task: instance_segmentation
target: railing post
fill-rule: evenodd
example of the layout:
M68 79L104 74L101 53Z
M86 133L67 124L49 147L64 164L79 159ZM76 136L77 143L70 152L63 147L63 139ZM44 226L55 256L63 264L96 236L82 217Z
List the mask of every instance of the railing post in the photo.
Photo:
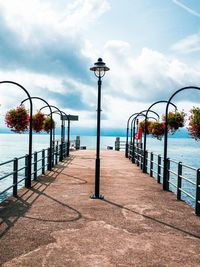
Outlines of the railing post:
M157 171L157 181L160 185L161 180L160 182L161 176L161 156L159 153L158 157L158 161L157 164L158 162Z
M200 167L198 170L197 168L196 181L196 197L195 210L195 214L199 216L200 216Z
M52 152L51 159L51 167L54 167L54 159L55 145L55 140L53 143L51 154Z
M181 178L182 174L182 162L179 162L178 165L178 169L177 184L177 199L180 200L181 200L181 194L182 180L182 176Z
M132 144L131 141L128 145L128 159L130 160L131 159L132 151Z
M63 150L62 146L63 148L62 142L59 146L60 153L59 154L59 161L62 161L63 159Z
M154 176L153 175L153 165L154 155L152 151L150 154L150 177Z
M34 152L34 180L38 179L37 178L37 152Z
M125 157L128 158L128 154L130 154L128 152L129 148L129 144L127 143L126 142L125 149Z
M165 190L169 190L169 186L170 174L170 160L171 159L167 158L167 166L166 164L167 168L166 172L167 170L166 184L167 186Z
M58 143L56 146L56 152L55 157L56 155L55 160L55 164L59 163L58 162Z
M67 144L68 143L64 142L64 158L68 157L67 156Z
M63 144L63 160L65 157L65 142L61 143Z
M76 136L75 145L76 150L79 150L80 148L80 136Z
M67 142L67 157L69 157L70 146L70 142Z
M133 143L130 145L130 149L132 147L131 153L132 157L132 163L135 163L135 145Z
M142 147L142 143L139 144L140 150L139 148L140 154L139 152L140 156L140 168L143 169L143 156L144 158Z
M25 156L25 187L27 188L31 188L28 186L27 185L28 182L27 182L29 179L28 175L29 173L29 169L28 171L29 167L29 156L27 153ZM32 172L30 170L30 176Z
M51 170L51 157L50 148L47 149L47 154L48 166L48 170Z
M43 148L42 153L42 174L46 173L45 172L45 151Z
M13 165L13 196L17 196L17 189L18 183L17 185L18 179L18 158L14 158Z
M145 154L146 152L145 163L145 173L147 173L148 163L148 151L146 149Z
M137 154L137 166L139 166L139 150L138 143L136 148Z
M115 149L116 151L120 151L120 137L116 137L115 144Z

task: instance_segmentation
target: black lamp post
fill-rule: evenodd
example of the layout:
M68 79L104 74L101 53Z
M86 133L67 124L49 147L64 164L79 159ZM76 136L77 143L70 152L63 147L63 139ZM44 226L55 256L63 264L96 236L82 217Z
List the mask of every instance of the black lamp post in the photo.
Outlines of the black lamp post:
M105 75L106 71L109 71L109 69L106 65L102 60L100 57L98 60L98 62L94 63L94 66L89 69L92 71L94 71L95 76L98 78L98 92L97 111L97 135L96 152L96 156L95 175L95 193L90 197L93 199L103 199L103 197L104 196L100 195L100 127L101 107L101 85L102 83L101 78Z

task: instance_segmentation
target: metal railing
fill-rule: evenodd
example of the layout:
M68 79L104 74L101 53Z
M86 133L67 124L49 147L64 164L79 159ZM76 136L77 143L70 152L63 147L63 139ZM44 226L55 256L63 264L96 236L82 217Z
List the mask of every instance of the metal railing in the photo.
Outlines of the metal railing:
M116 140L115 143L115 150L117 151L124 150L126 146L126 141L124 141Z
M178 200L183 200L193 207L195 208L195 214L200 216L200 168L198 169L176 161L172 159L168 158L167 161L167 181L169 184L169 190L175 193ZM146 172L152 177L156 179L158 183L163 183L163 177L164 159L161 155L152 152L146 151L146 163L145 161ZM134 146L129 143L128 150L128 158L134 163L142 169L143 169L143 151L142 146Z
M2 176L0 176L0 201L5 200L9 195L17 196L18 188L23 188L23 180L25 184L25 182L28 177L28 155L24 156L0 163L0 172ZM45 149L32 153L32 157L31 180L36 180L38 176L45 173L49 168L50 160L52 160L52 167L60 161L61 161L67 157L67 143L63 143L59 144L57 143L54 147L53 145L52 157L50 157L50 148Z

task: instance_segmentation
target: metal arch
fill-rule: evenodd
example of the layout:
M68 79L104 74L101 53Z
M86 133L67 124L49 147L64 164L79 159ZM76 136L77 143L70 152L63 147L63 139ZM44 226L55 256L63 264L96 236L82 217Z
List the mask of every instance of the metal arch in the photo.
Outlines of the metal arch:
M32 124L33 106L31 97L29 93L23 86L16 82L10 81L0 81L0 84L11 84L15 85L19 87L26 93L28 97L27 99L29 100L30 104L30 111L29 128L29 146L28 163L28 176L26 180L25 178L25 186L28 188L32 187L31 186L31 176L32 158Z
M63 123L63 119L60 120L62 120L61 127L61 144L63 140L63 130L64 124ZM51 108L55 108L57 111L58 113L59 111L61 117L62 119L62 114L61 110L57 107L53 105L50 105ZM48 107L46 106L45 106L41 108L40 111L44 108ZM57 113L52 111L52 113L56 114Z
M69 156L70 139L70 122L69 115L68 115L63 111L61 110L57 107L53 105L50 105L51 107L57 109L59 111L61 116L62 116L63 113L67 118L68 124L67 128L68 126L67 137L67 156ZM61 134L63 137L64 140L64 128L63 119L62 121L62 127L61 125L62 129ZM41 108L40 111L44 108L48 107L46 106L45 106Z
M137 113L139 114L132 120L134 120L134 124L133 129L134 129L133 134L133 139L132 143L134 144L135 140L135 136L134 138L135 134L135 125L136 119L140 116L144 116L145 118L145 113L144 115L141 111L141 113ZM156 116L157 114L159 119L159 115L155 112L154 112ZM151 118L153 118L152 116ZM155 119L155 118L154 117L154 119Z
M126 144L125 153L125 157L128 158L128 145L129 131L129 125L130 119L134 116L138 114L139 113L135 113L131 115L128 119L127 124L126 139Z
M134 143L135 145L135 124L138 119L137 118L141 116L146 117L144 116L146 115L141 112L137 114L132 121L132 122L134 121L133 131L132 136L132 141L131 139L132 145L132 163L135 163L135 159L134 154L135 148ZM159 115L157 114L155 115L158 115L158 119L159 117ZM154 118L155 120L157 119L155 118ZM132 131L132 128L131 129Z
M169 102L165 100L159 100L161 101L157 101L150 105L150 106L147 110L145 116L144 134L144 138L143 151L143 173L146 173L146 150L147 134L146 132L147 128L146 130L147 125L146 124L148 113L151 109L154 106L161 103L167 103ZM168 103L170 104L175 107L175 111L177 110L177 106L170 102Z
M133 114L128 118L127 125L126 140L125 156L127 159L128 157L128 145L129 131L129 125L130 119L134 116L138 115L139 113L138 112ZM131 125L131 140L132 138L132 123ZM147 111L145 110L143 111L141 112L143 112Z
M133 121L135 118L135 117L134 117L131 122L131 140L133 138L132 131L133 125ZM140 114L144 114L142 113L147 111L146 110L142 110L144 111L139 112L136 116L136 119ZM154 111L151 111L151 113L155 113L153 114L157 115L158 118L160 118L159 114Z
M51 170L52 168L52 146L53 148L52 143L53 131L51 127L50 132L50 160L48 168L48 170ZM50 115L51 121L53 120L52 115L52 110L48 102L42 98L40 97L31 97L31 99L37 99L43 101L48 107L50 111ZM29 99L25 99L20 103L22 104Z
M165 123L164 140L164 155L163 178L163 190L167 190L169 189L169 185L167 179L167 154L168 136L168 130L167 132L168 126L168 113L169 105L174 96L178 94L180 92L184 90L192 90L192 89L196 90L200 90L200 87L192 86L188 86L179 89L173 93L171 97L169 99L166 106L165 119Z

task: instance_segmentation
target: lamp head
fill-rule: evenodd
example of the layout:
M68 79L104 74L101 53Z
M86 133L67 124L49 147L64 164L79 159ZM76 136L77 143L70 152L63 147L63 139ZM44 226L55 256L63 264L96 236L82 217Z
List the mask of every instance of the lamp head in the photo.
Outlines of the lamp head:
M105 74L105 72L110 70L103 61L101 57L100 59L99 57L98 62L94 63L94 66L89 69L92 71L94 71L95 76L99 78L103 77Z

